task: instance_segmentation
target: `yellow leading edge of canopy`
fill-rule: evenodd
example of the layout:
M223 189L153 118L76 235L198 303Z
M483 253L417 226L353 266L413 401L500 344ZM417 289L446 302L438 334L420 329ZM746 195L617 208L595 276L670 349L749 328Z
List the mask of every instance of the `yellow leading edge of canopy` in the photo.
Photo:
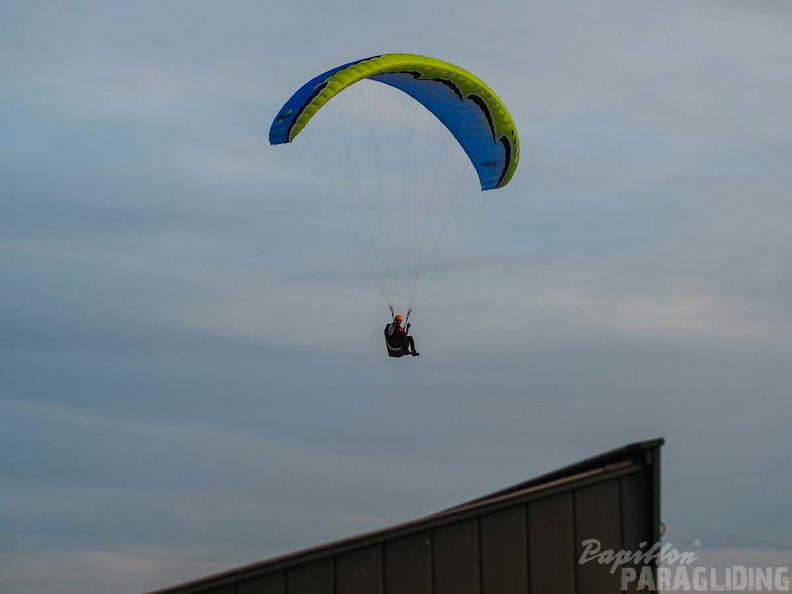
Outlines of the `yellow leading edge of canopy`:
M306 107L294 123L289 136L289 142L293 140L306 126L316 113L330 100L346 88L362 80L379 74L415 71L428 78L443 78L453 81L459 88L465 97L475 94L486 103L490 111L496 139L504 136L509 142L512 148L511 161L506 173L498 187L503 187L511 180L519 162L519 140L516 125L510 113L501 100L488 85L471 73L456 65L434 58L412 54L395 53L385 55L351 65L329 77L326 85Z

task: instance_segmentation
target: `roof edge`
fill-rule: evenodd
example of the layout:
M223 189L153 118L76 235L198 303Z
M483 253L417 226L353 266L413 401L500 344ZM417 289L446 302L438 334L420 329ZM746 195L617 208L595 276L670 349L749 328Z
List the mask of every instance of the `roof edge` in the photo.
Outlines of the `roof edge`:
M541 484L558 481L571 476L581 474L594 469L643 456L645 452L653 450L663 446L665 442L664 438L655 438L655 439L631 443L626 445L580 461L517 484L454 506L445 511L449 511L494 498L501 497L510 493L524 490Z

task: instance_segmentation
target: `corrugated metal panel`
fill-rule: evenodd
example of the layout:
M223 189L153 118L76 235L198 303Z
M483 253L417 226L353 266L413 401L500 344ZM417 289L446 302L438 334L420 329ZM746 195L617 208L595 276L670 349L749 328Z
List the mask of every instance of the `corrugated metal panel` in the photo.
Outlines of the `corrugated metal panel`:
M652 545L652 523L650 483L651 475L644 472L623 477L620 481L622 494L622 548L632 552L641 551L646 552ZM628 592L637 592L637 580L631 583ZM642 564L632 561L625 565L636 569Z
M330 558L293 567L286 572L286 581L288 594L335 594L335 584L334 559Z
M415 534L390 541L385 544L385 591L389 594L432 594L432 539L430 531L423 531Z
M528 504L528 519L530 559L530 593L575 594L576 587L575 578L575 568L577 561L575 554L575 537L572 493L566 492Z
M648 521L650 516L650 497L648 479L646 473L638 473L621 478L622 502L622 539L624 548L634 551L639 549L640 543L648 543L651 538L651 529Z
M528 594L528 565L526 509L524 504L482 516L480 524L481 542L482 594Z
M209 589L211 590L206 590L206 594L235 594L235 590L233 586L224 586L220 587Z
M374 545L352 552L339 555L336 561L336 594L383 594L383 578L382 545Z
M237 586L236 594L285 594L285 572L280 571L252 579L240 582Z
M480 576L479 551L479 533L477 520L473 519L434 529L433 569L434 581L434 594L479 594Z
M620 484L618 479L604 482L584 488L576 490L574 499L576 522L576 559L580 559L583 552L582 542L588 539L598 539L602 550L621 550L621 507ZM619 572L611 573L610 566L591 561L577 565L577 584L584 584L586 594L612 594L620 591Z

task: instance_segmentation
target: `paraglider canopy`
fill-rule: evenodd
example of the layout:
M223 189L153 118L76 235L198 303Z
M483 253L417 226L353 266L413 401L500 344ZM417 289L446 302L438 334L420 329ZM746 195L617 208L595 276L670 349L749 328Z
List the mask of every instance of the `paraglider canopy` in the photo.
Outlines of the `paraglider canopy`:
M331 69L313 78L295 92L275 117L269 132L269 139L272 144L290 143L308 124L315 114L338 93L361 80L370 79L398 89L411 96L425 107L441 121L461 145L476 170L483 191L503 187L511 180L519 162L519 141L515 123L503 103L485 83L473 74L455 65L434 58L411 54L393 53L361 59Z

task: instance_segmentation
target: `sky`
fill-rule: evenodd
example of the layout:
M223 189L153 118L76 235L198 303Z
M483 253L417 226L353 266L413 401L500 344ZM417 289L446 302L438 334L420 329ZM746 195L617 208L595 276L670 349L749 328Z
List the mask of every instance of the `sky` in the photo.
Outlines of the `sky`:
M259 2L0 1L0 590L6 594L141 592L425 515L630 442L663 436L663 516L667 540L686 550L696 538L715 563L763 564L792 558L790 507L792 304L792 117L792 4L778 0L480 2ZM327 196L301 163L267 142L268 125L291 93L319 72L358 58L386 52L421 53L457 63L485 79L509 107L520 131L522 159L512 183L487 197L469 232L449 237L446 267L439 267L411 319L421 358L387 359L380 332L388 315L382 297Z

